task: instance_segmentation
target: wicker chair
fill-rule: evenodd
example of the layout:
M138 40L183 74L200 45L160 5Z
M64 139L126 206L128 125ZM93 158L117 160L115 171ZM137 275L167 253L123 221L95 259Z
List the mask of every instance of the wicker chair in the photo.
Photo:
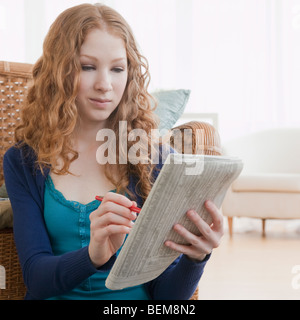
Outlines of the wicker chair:
M14 144L14 130L20 119L20 111L23 105L32 76L32 65L19 63L6 62L0 61L0 161L0 187L4 181L2 164L4 154L8 148ZM12 228L8 228L0 231L0 265L4 267L6 272L6 290L0 290L0 300L20 300L24 298L26 291L18 258L14 241ZM175 128L181 131L187 129L191 129L193 133L188 152L213 155L220 155L221 151L219 135L213 126L206 123L198 122L190 122L186 124ZM196 290L191 300L198 300L198 290ZM183 145L182 153L186 151L187 146ZM201 141L200 149L196 149L199 141ZM170 142L174 144L174 138Z
M0 61L0 187L4 181L2 165L4 153L14 142L14 129L20 119L20 111L23 105L23 104L31 78L31 73L32 65L26 64L4 62ZM8 228L0 231L0 265L4 267L6 272L6 289L0 290L0 300L18 300L24 298L26 291L13 237L13 232L12 228Z

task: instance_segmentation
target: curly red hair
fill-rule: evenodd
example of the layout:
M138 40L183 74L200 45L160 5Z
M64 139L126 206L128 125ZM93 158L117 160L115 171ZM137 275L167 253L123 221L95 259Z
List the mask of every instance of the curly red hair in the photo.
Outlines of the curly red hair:
M33 71L33 84L29 91L26 104L22 111L21 123L16 129L15 135L16 141L29 145L37 153L37 162L42 171L47 166L52 168L53 172L60 175L69 173L70 163L78 158L78 152L72 148L72 134L78 122L78 116L76 101L80 80L81 65L79 58L80 49L88 32L94 28L104 29L113 34L123 39L127 53L128 65L128 79L124 94L119 105L109 118L110 128L116 133L117 145L119 141L119 121L126 120L128 133L134 129L143 129L150 136L151 130L158 126L154 119L152 97L147 91L150 78L147 61L140 53L130 27L121 15L109 7L99 4L84 4L68 9L60 14L51 27L45 39L43 47L43 54L34 66ZM150 161L147 165L139 163L134 165L129 163L115 165L107 163L105 168L106 175L114 184L119 192L133 194L127 189L130 175L138 176L137 192L142 198L146 198L152 187L152 172L155 167L150 160L151 140L147 139L141 145L146 149ZM118 180L110 173L114 171L111 166L117 169ZM58 159L62 160L63 165L56 169ZM127 151L135 143L128 141ZM117 157L119 148L117 146Z

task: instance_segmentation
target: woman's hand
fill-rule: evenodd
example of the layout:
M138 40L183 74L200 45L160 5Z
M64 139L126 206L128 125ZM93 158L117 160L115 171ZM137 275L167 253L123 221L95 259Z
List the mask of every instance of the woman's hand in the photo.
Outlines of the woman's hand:
M200 261L204 259L206 255L210 254L213 249L218 247L221 239L224 233L223 224L223 217L219 209L210 201L206 201L205 206L211 216L213 221L211 225L208 225L195 211L191 210L187 211L187 216L197 227L201 234L199 237L195 235L179 224L174 225L174 230L184 238L189 244L187 245L181 245L169 240L165 241L165 245L170 248L186 255L191 259Z
M133 205L137 206L135 202L130 200L124 196L116 193L108 192L104 197L102 202L97 210L93 211L90 215L90 237L89 252L90 258L95 267L99 267L105 264L117 251L122 245L127 234L129 234L133 226L132 220L136 220L136 214L129 209Z

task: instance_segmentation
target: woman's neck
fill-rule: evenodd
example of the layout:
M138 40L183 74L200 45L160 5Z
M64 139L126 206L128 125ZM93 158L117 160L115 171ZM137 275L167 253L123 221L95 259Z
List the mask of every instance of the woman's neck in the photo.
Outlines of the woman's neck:
M98 141L96 139L99 130L103 129L103 124L99 125L100 124L82 124L82 123L78 125L77 126L73 134L74 148L79 152L83 152L87 150L96 149L103 143Z

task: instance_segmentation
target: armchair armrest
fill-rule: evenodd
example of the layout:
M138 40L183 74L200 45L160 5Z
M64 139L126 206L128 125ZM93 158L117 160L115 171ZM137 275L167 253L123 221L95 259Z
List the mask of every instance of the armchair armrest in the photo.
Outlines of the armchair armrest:
M172 135L170 139L171 146L177 151L181 153L197 154L212 155L222 155L220 137L216 129L210 124L205 122L192 121L185 124L172 128Z

